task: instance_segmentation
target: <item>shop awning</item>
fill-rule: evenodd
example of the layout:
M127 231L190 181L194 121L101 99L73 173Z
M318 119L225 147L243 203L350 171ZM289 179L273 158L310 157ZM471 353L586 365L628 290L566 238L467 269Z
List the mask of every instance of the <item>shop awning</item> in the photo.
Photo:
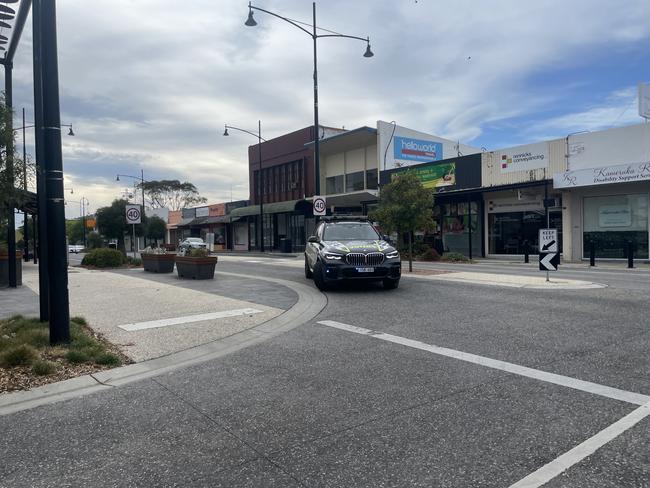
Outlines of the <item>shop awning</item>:
M307 208L311 208L311 203L302 199L300 200L296 200L281 202L268 203L263 205L263 210L264 214L287 213L292 213L298 211L302 212ZM259 215L260 211L259 205L250 205L252 206L243 207L232 210L230 214L231 217L241 217Z
M197 220L201 220L205 219L205 217L197 218L193 217L191 218L185 218L181 220L177 225L176 223L176 227L188 227L192 225L196 225L195 221Z
M222 216L215 216L207 217L205 223L206 224L228 223L230 223L230 216L226 215Z

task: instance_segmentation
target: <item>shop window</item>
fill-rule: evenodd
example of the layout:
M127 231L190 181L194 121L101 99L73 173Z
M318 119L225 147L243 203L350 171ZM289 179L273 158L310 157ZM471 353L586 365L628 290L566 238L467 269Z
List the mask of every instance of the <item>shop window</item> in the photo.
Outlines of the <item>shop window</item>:
M489 243L488 250L489 254L524 254L527 249L531 253L538 253L538 245L539 229L547 227L545 211L528 211L524 212L492 213L488 215ZM560 252L562 252L562 217L560 211L549 212L550 228L558 229L558 244Z
M326 191L328 195L344 193L343 181L344 182L344 175L338 175L326 178Z
M374 169L372 170L367 170L366 173L366 188L369 189L377 189L378 187L378 170Z
M648 259L648 196L644 194L632 194L630 195L622 195L591 197L585 197L583 203L583 258L589 257L590 249L593 242L596 258L615 258L622 259L627 257L627 248L628 242L632 242L634 256L639 258Z
M360 191L364 189L364 171L352 173L346 175L346 192Z

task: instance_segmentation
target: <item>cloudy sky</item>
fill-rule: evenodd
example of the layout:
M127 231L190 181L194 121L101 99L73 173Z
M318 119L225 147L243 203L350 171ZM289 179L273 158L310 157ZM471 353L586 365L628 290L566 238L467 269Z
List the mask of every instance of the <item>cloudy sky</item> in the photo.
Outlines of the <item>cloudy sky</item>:
M543 0L532 2L516 0L321 0L317 3L318 25L347 35L370 36L374 58L363 58L364 42L327 38L319 41L320 122L324 125L349 128L375 124L378 119L490 149L564 136L571 132L638 123L636 95L637 81L650 82L650 5L647 0ZM245 0L57 0L62 123L73 123L76 137L63 136L66 186L74 189L71 201L87 196L91 210L110 203L130 182L115 182L116 173L139 175L142 168L146 179L178 179L192 181L211 202L248 198L246 148L256 140L236 131L222 138L224 123L255 131L260 118L264 137L268 139L312 124L312 46L310 37L283 21L257 12L258 27L244 27L248 6ZM32 120L31 19L15 59L14 103L17 113L26 106L28 123ZM254 5L311 24L311 0L257 0ZM67 216L78 216L78 205L70 204ZM32 135L28 134L28 152L32 152Z

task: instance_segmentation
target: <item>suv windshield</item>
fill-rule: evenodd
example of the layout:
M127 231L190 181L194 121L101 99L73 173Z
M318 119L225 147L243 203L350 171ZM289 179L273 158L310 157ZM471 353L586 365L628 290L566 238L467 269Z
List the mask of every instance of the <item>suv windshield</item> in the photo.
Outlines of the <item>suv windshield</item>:
M326 224L323 234L323 240L328 241L361 240L378 240L380 237L376 230L368 223L338 223L334 224Z
M189 242L198 242L200 243L204 241L200 238L187 238L189 239L185 239Z

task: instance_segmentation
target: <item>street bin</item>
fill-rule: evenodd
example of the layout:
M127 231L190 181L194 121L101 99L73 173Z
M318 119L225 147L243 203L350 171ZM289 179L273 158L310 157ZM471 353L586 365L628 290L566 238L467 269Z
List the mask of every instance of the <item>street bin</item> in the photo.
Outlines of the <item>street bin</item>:
M283 253L291 253L292 251L292 240L288 238L281 238L280 241L280 251Z

